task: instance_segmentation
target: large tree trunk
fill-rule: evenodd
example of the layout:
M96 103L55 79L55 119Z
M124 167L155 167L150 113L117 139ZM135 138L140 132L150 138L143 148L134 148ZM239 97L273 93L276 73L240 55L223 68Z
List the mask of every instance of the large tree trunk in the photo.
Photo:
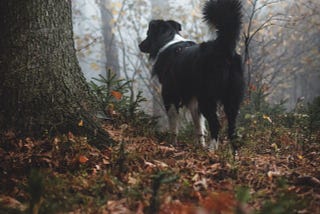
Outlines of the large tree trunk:
M97 134L98 138L106 137L105 142L109 141L108 137L92 117L94 110L93 100L76 58L73 39L71 13L71 1L31 0L9 0L0 2L0 25L1 29L0 40L0 121L1 129L15 129L20 131L24 134L41 134L44 130L50 133L71 131L86 134ZM81 120L84 122L83 126L77 125Z

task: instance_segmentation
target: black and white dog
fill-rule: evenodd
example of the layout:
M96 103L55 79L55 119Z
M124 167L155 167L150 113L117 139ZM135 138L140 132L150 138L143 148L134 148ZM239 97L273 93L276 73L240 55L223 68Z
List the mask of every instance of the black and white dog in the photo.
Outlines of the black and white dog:
M236 118L239 110L243 95L244 87L244 81L241 56L235 51L240 32L241 24L241 5L240 0L210 0L204 4L203 13L203 18L210 29L215 28L217 35L216 39L198 44L180 37L181 26L177 21L152 20L149 24L146 39L140 43L139 47L142 52L149 54L150 58L154 62L153 67L153 74L157 76L162 86L162 96L169 120L169 125L172 132L176 136L178 131L177 126L178 109L182 106L186 106L190 109L195 127L196 134L203 146L207 146L211 149L217 149L218 145L217 139L220 126L216 113L218 102L222 104L228 120L228 135L231 140L235 135L235 128ZM209 145L206 145L204 136L205 132L205 127L202 115L207 119L209 126L211 136ZM172 140L176 143L176 137Z

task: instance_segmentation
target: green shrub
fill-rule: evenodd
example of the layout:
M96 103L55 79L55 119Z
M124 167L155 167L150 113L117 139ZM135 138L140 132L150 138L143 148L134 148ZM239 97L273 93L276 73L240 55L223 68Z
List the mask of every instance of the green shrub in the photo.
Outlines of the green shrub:
M309 113L310 131L313 132L318 132L320 129L320 96L319 96L315 98L312 103L308 104L307 109L308 115Z
M136 130L141 134L153 134L157 123L155 118L147 114L141 110L141 104L147 100L143 96L140 90L136 95L134 92L132 82L132 80L120 79L110 70L108 70L107 77L100 76L100 78L94 78L99 84L95 82L91 81L89 85L93 94L97 97L98 103L100 109L108 118L108 119L116 121L118 123L126 123L130 124L135 127L140 127Z
M100 75L100 78L92 78L96 81L101 84L98 84L92 81L89 84L91 90L98 100L100 109L107 115L112 117L113 111L123 112L128 113L129 111L130 101L133 100L133 95L132 93L128 95L130 91L130 86L131 82L123 79L119 79L111 70L108 70L107 77Z

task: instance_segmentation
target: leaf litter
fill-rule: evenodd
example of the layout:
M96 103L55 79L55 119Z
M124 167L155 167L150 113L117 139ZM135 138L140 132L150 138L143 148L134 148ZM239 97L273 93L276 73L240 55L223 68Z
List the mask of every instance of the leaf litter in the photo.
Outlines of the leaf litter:
M266 146L267 152L255 150L245 146L240 150L237 160L233 158L226 143L215 153L204 150L193 143L180 142L178 146L174 147L166 142L152 137L135 136L133 127L117 128L107 123L104 128L118 144L103 150L98 150L87 143L88 139L81 136L76 136L71 133L53 138L45 138L41 140L36 140L30 137L21 139L9 131L1 135L0 144L0 174L1 178L0 201L0 214L10 210L15 210L22 213L27 211L31 205L38 205L41 213L166 213L186 214L197 213L268 213L268 209L277 207L285 213L288 209L294 213L320 213L320 146L318 142L308 145L304 152L284 150L280 152L270 152L275 146ZM30 174L35 168L39 173L39 180L43 181L41 199L35 200L36 190L30 188Z

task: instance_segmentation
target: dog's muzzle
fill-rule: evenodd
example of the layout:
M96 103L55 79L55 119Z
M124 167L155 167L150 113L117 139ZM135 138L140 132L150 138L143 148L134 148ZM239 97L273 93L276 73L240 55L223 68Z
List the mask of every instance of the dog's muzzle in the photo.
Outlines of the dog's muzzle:
M143 41L139 44L139 48L141 52L148 53L149 53L149 45L146 43L149 43L145 40Z

